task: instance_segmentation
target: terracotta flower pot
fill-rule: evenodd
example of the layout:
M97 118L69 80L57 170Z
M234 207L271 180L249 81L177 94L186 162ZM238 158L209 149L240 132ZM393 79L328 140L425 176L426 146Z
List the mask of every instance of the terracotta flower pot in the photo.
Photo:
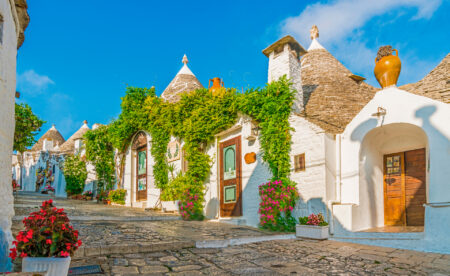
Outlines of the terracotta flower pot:
M375 60L376 63L374 71L375 76L382 88L385 88L396 84L401 70L401 62L398 56L398 51L395 49L392 50L395 51L396 55L384 56L378 61Z

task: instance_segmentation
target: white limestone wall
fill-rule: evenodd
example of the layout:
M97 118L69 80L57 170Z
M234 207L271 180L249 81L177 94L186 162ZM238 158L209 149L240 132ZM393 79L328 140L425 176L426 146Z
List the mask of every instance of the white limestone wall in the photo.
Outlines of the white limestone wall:
M250 117L240 115L236 124L226 132L218 135L215 143L211 143L207 148L207 153L214 161L211 168L211 173L206 181L205 210L205 215L209 218L219 218L220 199L219 194L219 187L220 183L219 176L219 143L236 137L241 135L241 150L242 182L242 207L243 215L241 219L245 220L245 224L257 227L259 223L259 214L258 214L260 198L258 189L259 185L270 180L272 176L268 166L263 162L261 157L259 139L252 141L245 139L250 135L252 126ZM255 152L257 155L257 161L251 164L246 164L244 157L246 153Z
M14 215L11 171L11 158L13 147L13 139L15 123L14 117L16 82L16 67L17 45L17 38L16 27L11 10L16 8L11 6L9 0L0 0L0 12L3 18L2 41L0 48L0 141L0 234L0 270L3 270L6 265L6 258L8 251L8 245L12 243L11 226L11 219Z
M292 83L292 88L297 91L294 101L293 106L293 110L296 114L303 110L303 94L301 78L301 65L299 59L292 50L289 45L290 44L285 44L282 51L279 53L271 52L269 56L268 82L276 81L281 77L285 75Z
M291 152L291 179L297 183L297 188L301 198L296 207L294 213L295 217L302 216L306 216L312 213L322 212L325 216L327 213L326 205L327 199L327 175L325 143L326 135L324 131L319 127L309 122L305 119L296 115L291 115L289 119L291 127L295 129L291 133L292 137ZM294 156L305 153L305 171L294 172ZM331 184L334 185L334 180Z
M371 197L378 197L380 196L363 191L367 188L366 173L362 167L360 155L366 155L362 148L362 143L371 130L378 128L382 130L381 134L389 135L395 131L388 126L396 124L410 125L421 129L428 141L427 160L428 187L427 196L427 203L425 219L425 230L429 239L449 230L443 226L450 224L450 212L441 210L450 210L446 205L450 200L450 187L448 180L450 176L449 166L450 162L450 129L448 125L450 118L450 105L424 97L412 94L394 87L391 87L378 92L374 98L368 103L346 128L342 136L342 201L343 205L336 208L340 210L335 215L337 222L342 224L345 229L350 230L362 229L370 226L367 222L363 222L357 211L358 206L362 206ZM400 151L407 150L405 146L410 147L421 146L423 139L391 138L391 144L382 145L382 151L378 156L387 151ZM372 116L379 107L386 109L386 115L379 117ZM376 182L380 182L381 171L372 175ZM375 165L381 161L376 159L367 161ZM432 219L438 217L431 214L439 211L439 219ZM380 208L373 208L372 210L380 213ZM409 129L410 136L417 136ZM450 240L449 234L441 235ZM428 230L433 231L432 235L428 234ZM373 152L367 156L376 156ZM379 141L382 139L378 138L372 141ZM373 212L365 216L373 216Z

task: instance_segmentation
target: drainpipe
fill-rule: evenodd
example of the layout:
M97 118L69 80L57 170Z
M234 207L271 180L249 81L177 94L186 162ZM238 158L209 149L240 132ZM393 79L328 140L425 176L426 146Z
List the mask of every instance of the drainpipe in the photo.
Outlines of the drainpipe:
M215 142L216 154L216 177L217 193L218 207L216 211L216 215L215 218L218 219L220 218L220 154L219 141L219 137L216 136Z
M336 137L336 143L337 143L336 147L337 151L336 156L336 170L337 168L335 181L336 185L336 199L334 200L329 200L328 203L328 210L329 208L331 214L330 215L329 222L330 227L329 230L331 235L335 234L334 233L334 218L333 205L342 203L341 202L341 198L342 174L342 167L341 142L342 138L341 134L337 134Z

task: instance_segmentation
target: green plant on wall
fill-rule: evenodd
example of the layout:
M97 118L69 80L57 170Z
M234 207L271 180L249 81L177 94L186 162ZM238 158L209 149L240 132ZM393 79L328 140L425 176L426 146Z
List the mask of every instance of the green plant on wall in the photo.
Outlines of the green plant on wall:
M239 93L233 89L228 89L216 96L206 89L199 89L182 95L181 100L175 103L169 103L156 96L154 89L128 87L125 95L122 99L122 111L117 120L110 124L108 138L112 146L122 154L127 150L131 143L131 139L137 131L144 130L152 136L151 151L154 162L153 172L156 186L162 190L162 200L172 200L181 199L181 206L187 206L189 199L186 195L196 199L194 207L189 206L190 218L202 218L204 197L204 186L205 180L210 172L212 161L206 150L207 145L214 141L214 135L234 125L238 117L238 113L247 114L259 124L260 130L260 141L263 161L268 164L273 176L273 180L282 180L285 184L296 185L289 180L290 164L291 128L288 121L294 97L294 92L291 88L288 80L284 77L277 81L273 82L260 89L250 89L243 93ZM184 142L183 150L189 166L187 171L169 179L169 166L167 160L167 147L171 136L176 137ZM89 138L87 144L92 143Z
M86 162L81 159L79 155L67 155L64 161L64 165L63 172L65 177L66 185L66 191L68 195L76 195L81 194L84 188L85 182L87 178Z
M86 155L86 159L92 163L95 168L98 184L97 189L98 187L99 192L105 190L111 190L115 183L115 172L114 153L114 149L110 141L109 134L109 126L101 126L96 129L86 132L84 136L85 142Z

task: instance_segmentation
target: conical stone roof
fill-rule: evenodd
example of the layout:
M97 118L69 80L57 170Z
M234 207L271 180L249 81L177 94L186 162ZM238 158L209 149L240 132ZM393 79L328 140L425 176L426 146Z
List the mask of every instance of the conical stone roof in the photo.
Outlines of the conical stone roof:
M408 84L398 87L401 89L417 95L428 97L435 100L441 101L445 103L450 103L450 54L447 54L441 62L427 75L421 80L415 83Z
M74 133L65 143L60 146L60 151L63 152L68 152L73 153L75 149L75 141L79 139L82 139L85 133L89 130L90 130L87 124L87 120L86 122L85 120L81 128Z
M302 56L301 63L301 73L304 102L304 110L301 115L311 122L319 126L327 132L335 134L343 132L346 126L375 95L376 89L363 81L357 81L351 78L353 74L317 41L317 36L312 37L312 42L306 54Z
M45 140L52 140L54 146L58 145L62 145L65 141L65 140L58 130L56 129L55 125L52 125L52 127L35 143L31 149L31 151L39 151L43 150L44 139Z
M203 87L196 77L188 67L187 65L188 61L185 54L182 61L184 64L181 69L163 92L161 96L164 99L169 102L178 102L181 98L181 94L195 90Z

